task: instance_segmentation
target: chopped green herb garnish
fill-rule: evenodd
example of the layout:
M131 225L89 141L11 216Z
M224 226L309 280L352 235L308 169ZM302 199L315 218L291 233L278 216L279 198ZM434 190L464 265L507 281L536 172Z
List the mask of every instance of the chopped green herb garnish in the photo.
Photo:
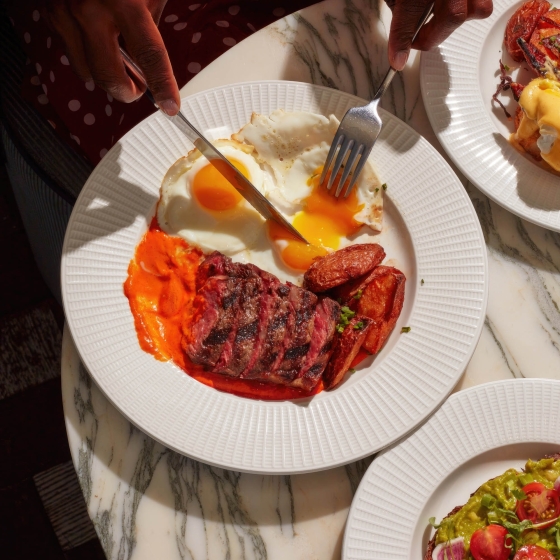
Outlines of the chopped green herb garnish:
M424 283L424 279L421 279L421 285L424 285L425 281Z
M356 313L346 306L342 306L340 315L338 323L336 328L337 332L342 333L347 325L349 324L349 320L354 317Z
M386 191L388 187L387 184L388 183L384 183L382 184L382 188L385 192Z
M511 490L512 495L518 500L522 500L527 498L527 495L521 490L515 488Z
M510 71L510 67L506 64L504 64L504 68L506 72L509 72Z
M375 188L375 192L376 194L379 190L379 188Z
M430 525L436 529L438 529L440 526L441 525L436 523L436 518L434 517L430 517L428 521L429 521Z
M520 475L518 479L521 485L524 486L534 481L534 479L532 475L528 473L523 473L525 474Z
M361 321L359 321L352 327L356 330L362 329L364 326L363 322Z
M481 500L481 505L484 507L489 508L493 507L496 503L496 499L490 494L484 494Z
M402 327L401 332L402 333L407 333L411 331L411 327Z
M353 299L359 300L362 296L363 290L361 289L359 289L355 295L354 294Z
M355 373L356 369L354 368L350 368L348 371L348 373L352 374Z

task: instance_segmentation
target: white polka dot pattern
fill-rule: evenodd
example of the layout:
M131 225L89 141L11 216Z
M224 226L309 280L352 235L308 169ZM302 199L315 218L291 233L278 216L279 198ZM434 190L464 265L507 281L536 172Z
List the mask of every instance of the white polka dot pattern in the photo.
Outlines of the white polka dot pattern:
M93 125L95 122L95 116L91 113L86 113L88 114L84 115L84 123L87 125Z
M230 37L226 37L223 39L223 43L227 46L231 47L235 45L236 44L236 40L234 38Z
M197 62L190 62L187 67L188 71L192 73L196 73L200 72L201 68L201 64Z
M441 404L459 379L475 347L483 324L487 296L486 251L481 229L471 203L456 175L431 145L393 115L383 112L384 128L375 150L375 163L380 176L390 184L390 198L398 208L409 230L417 263L417 274L427 282L416 294L409 319L412 330L353 383L334 391L321 393L301 407L291 402L260 402L221 393L199 383L172 364L159 362L140 349L123 286L130 258L155 209L162 177L176 160L193 146L157 112L135 127L103 159L82 190L69 223L62 258L62 289L67 320L81 357L97 384L127 418L165 445L204 462L241 471L269 473L309 472L341 465L373 453L408 433ZM234 132L249 121L252 111L267 114L278 108L335 114L340 118L348 108L365 102L351 95L321 87L286 81L245 83L219 88L182 99L182 111L203 132L213 129ZM87 209L96 197L110 202L101 213Z
M193 34L192 39L192 43L198 43L201 37L201 33L199 32L197 32Z
M186 28L187 27L187 23L185 22L181 22L174 25L173 28L176 31L180 31Z
M79 100L74 100L76 99L69 101L68 106L69 109L74 112L79 110L81 106L81 104Z
M342 556L343 560L406 560L423 557L421 541L429 519L434 513L425 509L431 498L446 479L474 458L493 450L518 445L523 451L527 444L542 443L548 454L560 450L560 381L544 379L512 379L489 383L456 393L417 431L401 443L376 458L364 476L352 504L345 531ZM522 460L539 458L521 455Z

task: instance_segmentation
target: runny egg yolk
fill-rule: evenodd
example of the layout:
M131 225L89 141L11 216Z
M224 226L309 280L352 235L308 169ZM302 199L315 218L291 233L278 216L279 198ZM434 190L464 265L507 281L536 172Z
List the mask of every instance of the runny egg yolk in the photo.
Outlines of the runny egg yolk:
M364 205L359 203L355 188L347 198L335 198L333 194L337 183L336 179L331 192L327 191L324 185L319 184L320 176L322 169L318 169L308 181L308 185L313 188L310 194L303 202L305 208L294 216L293 226L309 241L309 245L297 240L289 238L283 229L273 222L269 222L269 234L272 240L285 240L284 246L281 252L281 259L290 267L299 270L307 270L316 258L326 255L329 249L335 250L339 248L341 238L350 236L358 231L362 225L355 220L354 216L361 211ZM325 183L329 180L327 176Z
M218 161L214 164L208 164L198 171L195 176L193 181L192 190L195 197L199 204L206 209L213 211L221 211L230 210L236 207L243 198L235 188L227 177L232 178L232 173L230 168L222 161ZM248 179L249 175L247 168L239 161L232 158L228 161L235 167Z

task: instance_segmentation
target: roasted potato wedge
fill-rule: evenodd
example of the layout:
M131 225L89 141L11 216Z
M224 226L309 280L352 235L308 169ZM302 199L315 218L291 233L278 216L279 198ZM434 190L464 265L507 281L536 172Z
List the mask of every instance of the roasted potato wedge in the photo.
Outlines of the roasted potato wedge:
M363 344L364 349L373 354L378 353L383 346L394 327L402 310L404 300L405 278L403 273L392 267L378 266L375 270L370 281L363 291L357 305L357 313L373 320L373 324L370 328Z
M379 265L385 257L385 250L379 244L356 244L336 251L316 260L307 271L304 276L304 288L316 293L324 292L330 289L365 275Z
M349 369L351 364L361 347L369 331L373 324L373 320L364 316L356 315L349 322L342 333L335 333L334 345L331 357L323 374L323 381L325 389L332 389L340 383Z

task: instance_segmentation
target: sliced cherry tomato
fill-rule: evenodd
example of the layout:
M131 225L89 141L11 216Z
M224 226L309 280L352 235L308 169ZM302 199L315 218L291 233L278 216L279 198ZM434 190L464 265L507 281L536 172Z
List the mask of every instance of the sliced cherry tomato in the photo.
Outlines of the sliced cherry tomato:
M528 498L517 501L516 510L517 515L520 520L529 519L534 525L538 525L539 530L552 526L560 515L560 496L557 491L545 487L542 483L537 482L533 482L523 487L523 491Z
M523 545L517 552L513 560L555 560L555 558L550 552L543 548L539 546L535 545Z
M508 531L500 525L491 524L475 531L471 537L470 546L470 552L475 560L508 560L511 550L506 545L511 546L511 538L508 537L506 542L506 538Z

